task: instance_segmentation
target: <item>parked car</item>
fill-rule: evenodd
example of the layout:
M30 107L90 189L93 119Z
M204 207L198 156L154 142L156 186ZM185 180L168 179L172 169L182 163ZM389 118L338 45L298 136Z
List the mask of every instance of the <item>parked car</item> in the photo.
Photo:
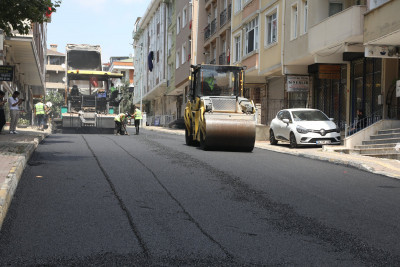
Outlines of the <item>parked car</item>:
M292 149L301 145L315 145L336 144L340 144L340 130L334 122L328 116L318 109L300 108L295 108L293 109L285 109L278 112L275 118L271 121L270 128L270 144L275 145L279 142L277 141L289 142Z

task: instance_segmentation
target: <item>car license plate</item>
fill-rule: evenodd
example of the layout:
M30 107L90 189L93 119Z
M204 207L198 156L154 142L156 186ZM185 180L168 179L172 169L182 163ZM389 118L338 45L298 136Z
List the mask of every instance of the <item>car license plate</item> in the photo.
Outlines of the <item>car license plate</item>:
M329 144L332 142L329 140L319 140L321 141L317 141L316 144Z

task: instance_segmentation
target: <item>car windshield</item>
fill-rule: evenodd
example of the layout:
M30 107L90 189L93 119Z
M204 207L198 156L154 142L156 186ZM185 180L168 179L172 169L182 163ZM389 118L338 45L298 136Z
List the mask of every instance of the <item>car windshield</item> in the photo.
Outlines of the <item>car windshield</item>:
M318 110L301 110L297 111L292 111L292 114L294 121L329 121L329 118L322 112Z

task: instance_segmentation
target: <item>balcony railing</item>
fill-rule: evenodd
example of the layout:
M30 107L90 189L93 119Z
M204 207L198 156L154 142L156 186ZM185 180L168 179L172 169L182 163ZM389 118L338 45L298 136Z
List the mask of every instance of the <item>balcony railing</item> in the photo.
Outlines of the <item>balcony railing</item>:
M220 14L220 28L221 28L226 24L227 20L227 9L224 9Z
M228 17L227 15L228 19L229 22L231 19L231 6L233 5L229 4L228 6L227 13Z
M211 23L211 35L213 35L216 31L216 17Z
M209 24L205 27L204 32L204 40L206 41L211 35L211 29L210 31L211 25Z
M224 51L219 57L219 65L225 65L227 60L226 59L226 54Z

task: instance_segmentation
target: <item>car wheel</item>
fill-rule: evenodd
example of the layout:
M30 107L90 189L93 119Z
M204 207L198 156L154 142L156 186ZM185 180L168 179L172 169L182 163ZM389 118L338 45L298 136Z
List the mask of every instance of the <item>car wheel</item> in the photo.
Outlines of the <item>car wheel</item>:
M296 148L298 147L297 143L296 138L293 132L291 132L290 135L290 147L292 148Z
M270 130L270 138L269 136L270 144L273 145L277 145L278 141L277 139L276 141L273 130Z

